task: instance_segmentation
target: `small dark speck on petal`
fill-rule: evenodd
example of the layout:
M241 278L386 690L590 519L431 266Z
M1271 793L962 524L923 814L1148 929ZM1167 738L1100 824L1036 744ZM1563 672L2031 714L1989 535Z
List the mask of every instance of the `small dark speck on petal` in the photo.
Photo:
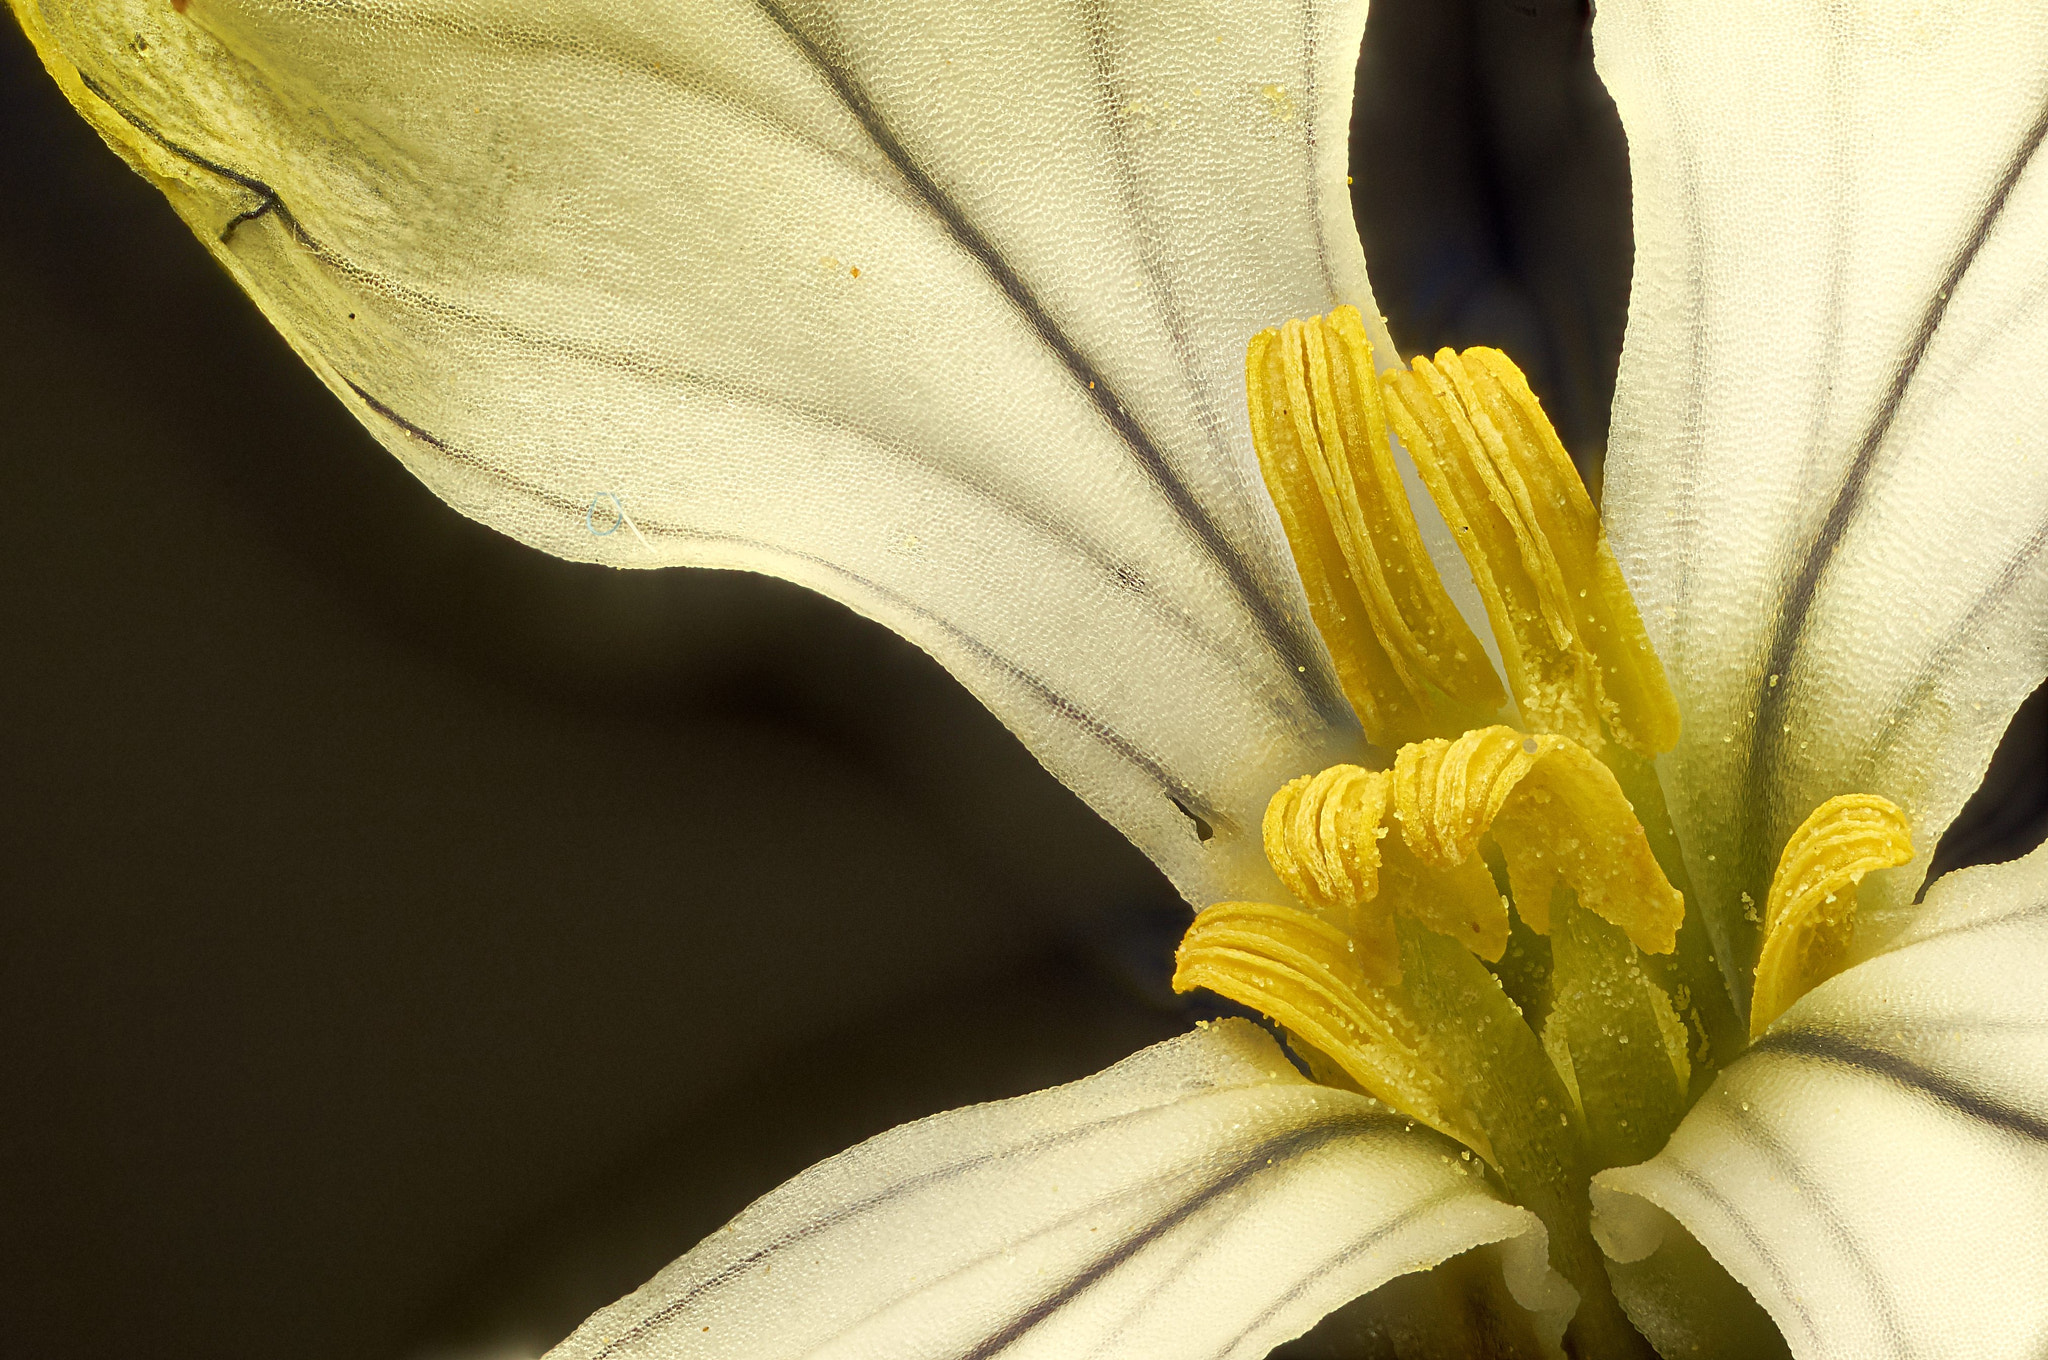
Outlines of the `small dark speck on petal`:
M1192 823L1198 841L1206 843L1213 838L1214 832L1213 828L1206 820L1195 813L1178 799L1170 797L1170 802Z

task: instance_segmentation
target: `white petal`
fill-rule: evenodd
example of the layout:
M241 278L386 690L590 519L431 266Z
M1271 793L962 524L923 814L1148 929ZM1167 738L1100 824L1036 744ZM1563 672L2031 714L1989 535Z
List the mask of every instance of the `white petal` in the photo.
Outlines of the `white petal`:
M1655 1245L1657 1223L1643 1200L1675 1216L1770 1311L1799 1360L1889 1360L1894 1357L1999 1360L2039 1357L2048 1345L2048 989L2048 849L2015 863L1950 874L1933 887L1920 917L1895 948L1830 980L1793 1006L1750 1052L1727 1069L1656 1159L1595 1178L1596 1233L1618 1258L1638 1258Z
M1482 1176L1452 1145L1361 1097L1304 1082L1262 1030L1228 1020L1154 1047L1086 1080L1026 1097L952 1112L898 1128L821 1164L765 1197L634 1294L596 1315L552 1354L553 1360L708 1357L871 1356L884 1360L972 1356L1259 1357L1330 1310L1398 1274L1427 1268L1481 1243L1513 1241L1520 1254L1509 1282L1531 1304L1554 1304L1563 1284L1543 1266L1544 1232L1531 1213L1496 1200Z
M1628 132L1635 195L1636 275L1614 414L1606 506L1614 542L1682 703L1686 730L1664 773L1699 884L1728 930L1722 951L1747 966L1755 941L1736 894L1761 895L1786 834L1829 795L1881 792L1911 813L1920 862L1865 891L1877 903L1910 901L1938 837L1976 784L2011 713L2048 670L2048 243L2048 6L1883 0L1848 5L1618 0L1598 6L1597 57Z
M683 563L769 571L811 585L894 627L936 655L1201 903L1264 883L1257 815L1276 784L1359 739L1313 629L1247 439L1242 349L1256 328L1351 300L1376 317L1348 207L1345 136L1363 0L1106 0L983 7L936 0L663 0L478 6L466 0L195 0L180 14L160 0L16 0L31 31L83 72L80 107L149 173L321 376L426 483L460 509L553 553L630 567ZM1205 849L1195 819L1221 834Z

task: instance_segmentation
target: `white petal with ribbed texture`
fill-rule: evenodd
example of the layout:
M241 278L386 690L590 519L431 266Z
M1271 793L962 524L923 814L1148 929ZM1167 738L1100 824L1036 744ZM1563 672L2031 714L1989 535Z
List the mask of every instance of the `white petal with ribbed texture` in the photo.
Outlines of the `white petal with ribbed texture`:
M1884 793L1910 812L1920 862L1865 891L1874 908L1910 901L1937 838L1975 786L2012 711L2048 670L2048 243L2048 6L1884 0L1859 4L1613 0L1598 7L1595 54L1628 133L1635 194L1636 268L1608 462L1606 511L1613 540L1684 709L1684 736L1663 770L1695 878L1745 988L1756 939L1739 894L1760 903L1783 838L1826 797L1855 790Z
M1362 1097L1304 1082L1262 1030L1228 1020L1144 1051L1094 1077L1027 1097L960 1110L901 1127L820 1164L764 1198L634 1294L591 1318L550 1360L819 1357L919 1360L941 1357L1259 1357L1336 1307L1399 1274L1428 1268L1477 1244L1507 1242L1508 1282L1527 1303L1552 1310L1571 1290L1543 1264L1545 1233L1532 1214L1499 1201L1455 1146Z
M990 7L935 0L567 0L536 5L445 0L11 0L82 112L154 180L330 386L429 486L464 511L551 552L628 567L683 563L764 570L806 583L886 622L935 654L1200 903L1268 885L1255 828L1271 789L1359 740L1304 605L1248 441L1241 374L1244 342L1258 328L1350 300L1375 316L1347 203L1345 136L1363 0L1047 0Z
M1660 1154L1644 1165L1604 1172L1595 1180L1596 1233L1618 1258L1638 1259L1656 1245L1658 1222L1643 1200L1674 1216L1771 1312L1798 1360L2032 1360L2048 1349L2048 987L2048 849L2012 864L1960 871L1935 884L1919 917L1891 950L1828 981L1790 1008L1754 1048L1724 1073Z

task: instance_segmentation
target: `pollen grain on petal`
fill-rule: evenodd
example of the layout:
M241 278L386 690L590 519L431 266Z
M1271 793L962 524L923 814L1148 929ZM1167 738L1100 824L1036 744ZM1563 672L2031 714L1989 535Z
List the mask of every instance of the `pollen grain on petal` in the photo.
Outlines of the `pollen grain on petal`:
M1909 819L1898 806L1878 795L1856 794L1833 797L1816 809L1788 839L1770 887L1764 922L1764 941L1757 965L1750 1020L1751 1038L1759 1037L1796 1000L1843 969L1853 939L1858 885L1866 874L1908 863L1913 855Z

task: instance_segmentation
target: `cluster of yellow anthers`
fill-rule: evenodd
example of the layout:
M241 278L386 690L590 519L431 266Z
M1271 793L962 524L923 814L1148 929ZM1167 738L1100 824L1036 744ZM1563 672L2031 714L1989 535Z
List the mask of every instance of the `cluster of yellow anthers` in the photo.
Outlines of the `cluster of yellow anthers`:
M1520 371L1498 350L1445 351L1379 374L1360 315L1349 308L1258 334L1247 348L1247 387L1253 437L1318 625L1369 740L1396 751L1391 770L1340 765L1291 781L1272 797L1262 826L1267 860L1294 903L1222 902L1201 913L1180 948L1175 986L1208 988L1268 1014L1325 1081L1359 1087L1494 1159L1485 1117L1403 975L1423 955L1403 943L1404 928L1450 938L1490 964L1502 961L1516 917L1536 936L1553 935L1553 902L1608 923L1579 932L1613 956L1594 990L1628 989L1669 1063L1678 1100L1689 1081L1688 1032L1708 1027L1689 1006L1681 970L1647 973L1638 954L1671 955L1687 918L1683 866L1649 760L1676 742L1679 710L1583 484ZM1855 794L1825 803L1791 839L1771 888L1749 1030L1758 1034L1792 1001L1842 967L1853 927L1854 885L1864 874L1911 858L1904 814L1882 798ZM1396 437L1454 536L1484 603L1522 731L1512 725L1493 665L1432 566L1397 462ZM1572 1105L1581 1104L1565 999L1557 999L1542 1037Z
M1500 351L1479 348L1414 360L1412 371L1375 372L1370 344L1356 309L1350 307L1254 336L1247 353L1247 390L1253 437L1320 629L1367 734L1383 746L1458 732L1499 711L1504 696L1484 650L1449 598L1423 544L1388 435L1397 434L1464 554L1485 606L1517 706L1530 726L1600 750L1609 738L1646 757L1671 747L1679 730L1676 705L1578 474L1520 371Z
M1343 765L1289 782L1270 801L1263 826L1266 857L1301 907L1237 901L1203 911L1180 948L1176 986L1204 986L1265 1012L1356 1086L1491 1155L1490 1142L1403 993L1397 916L1452 939L1482 959L1498 963L1510 938L1509 909L1480 850L1483 837L1498 847L1520 916L1533 931L1548 934L1553 890L1568 887L1583 906L1620 928L1637 949L1668 954L1684 916L1683 900L1663 874L1613 774L1578 743L1555 735L1531 736L1495 725L1449 740L1432 738L1401 748L1390 772Z

